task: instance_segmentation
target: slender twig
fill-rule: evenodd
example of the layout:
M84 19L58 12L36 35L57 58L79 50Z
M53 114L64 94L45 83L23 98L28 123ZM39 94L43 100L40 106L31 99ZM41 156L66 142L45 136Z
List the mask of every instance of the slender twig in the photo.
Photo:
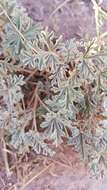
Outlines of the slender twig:
M46 171L54 164L52 163L47 166L42 170L31 178L28 182L24 184L20 190L24 190L30 183L31 185L32 180L33 181L40 176Z
M101 38L102 39L107 36L107 31L105 32L100 36Z
M99 15L100 13L103 18L104 16L104 19L107 19L107 12L101 7L99 7L101 6L97 4L96 0L91 0L93 4L95 12L95 18L96 26L97 40L98 41L107 36L107 32L104 32L104 33L100 35L100 31L99 20ZM95 41L96 43L96 40Z
M96 30L98 40L100 36L100 32L99 19L99 7L95 0L90 0L92 1L95 14Z
M99 54L97 56L97 54L85 57L85 59L90 59L97 58L103 56L101 57L106 56L107 56L107 53L103 53Z
M36 112L38 101L37 93L38 89L38 87L36 87L35 94L35 98L33 110L33 122L35 129L35 131L37 131L37 127L36 116Z
M37 55L38 53L38 52L30 43L30 41L29 43L27 39L26 41L26 38L24 36L19 30L11 19L7 12L6 11L1 4L0 7L7 18L17 33L18 33L25 43L27 43L27 44L31 50L33 50Z
M0 12L0 16L1 16L5 13L4 12L5 11Z
M25 82L27 82L31 79L29 78L33 78L32 77L36 72L37 70L35 68L35 70L31 72L31 73L25 80Z
M83 56L83 58L87 58L87 56L90 51L90 50L92 47L94 43L94 41L92 41L89 46L88 46L86 51Z
M41 99L37 94L38 99L40 103L48 112L52 112L47 106Z
M49 17L49 18L53 18L52 17L56 12L67 4L70 0L63 0L65 1L60 4L58 4L60 5L56 7L54 11L53 11Z
M13 184L15 185L11 185L13 186L8 189L8 190L18 190L16 184ZM14 188L15 189L13 189L13 188Z
M3 154L3 155L5 166L7 176L10 176L11 174L8 161L7 152L5 151L4 150L8 149L6 148L6 144L4 139L2 139L3 144L3 152L2 150Z
M0 176L0 179L3 185L4 186L5 186L5 182L3 178Z

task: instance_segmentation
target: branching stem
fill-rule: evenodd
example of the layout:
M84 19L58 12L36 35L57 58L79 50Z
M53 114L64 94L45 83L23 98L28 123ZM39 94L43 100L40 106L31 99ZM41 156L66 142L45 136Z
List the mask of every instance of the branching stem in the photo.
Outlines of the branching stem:
M31 50L33 50L37 55L38 53L38 52L30 43L30 41L29 43L27 39L26 41L26 38L24 36L18 29L14 23L11 19L7 12L6 11L1 4L0 7L7 18L15 30L20 36L24 42L28 45Z

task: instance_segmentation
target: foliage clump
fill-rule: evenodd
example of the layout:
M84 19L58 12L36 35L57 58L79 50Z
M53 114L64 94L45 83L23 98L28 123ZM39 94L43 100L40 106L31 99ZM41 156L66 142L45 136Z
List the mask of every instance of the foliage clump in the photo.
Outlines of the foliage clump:
M97 36L91 40L82 41L84 40L77 41L73 39L64 42L62 36L58 37L53 32L49 32L47 28L43 29L39 24L35 24L28 16L24 9L17 7L15 1L0 0L0 12L1 32L0 59L0 130L3 134L1 141L3 140L10 149L17 151L17 153L22 154L22 152L29 152L31 149L38 154L50 155L51 156L55 153L49 144L57 146L66 141L66 143L80 153L82 159L87 162L96 174L98 174L104 170L104 166L106 166L107 140L107 125L103 125L101 120L107 120L107 112L103 109L106 109L102 102L106 94L107 84L107 50L103 38L106 34L100 35L97 30ZM104 17L104 12L99 9L100 18ZM97 22L97 29L101 28L100 27Z

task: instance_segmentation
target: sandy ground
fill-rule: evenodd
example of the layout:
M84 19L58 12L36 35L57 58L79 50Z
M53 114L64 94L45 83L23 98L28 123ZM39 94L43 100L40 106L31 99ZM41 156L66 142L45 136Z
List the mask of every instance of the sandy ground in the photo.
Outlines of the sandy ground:
M90 37L94 36L96 31L95 28L95 23L94 14L93 5L91 2L91 0L70 0L62 6L61 6L63 8L58 9L55 11L57 7L60 7L60 5L65 1L63 0L17 0L25 7L26 7L28 13L35 21L36 22L41 22L43 26L48 26L50 30L54 30L58 35L63 35L65 39L69 39L73 37L80 38L84 38L88 36ZM103 5L102 3L103 8L107 9L107 0L103 0ZM104 32L107 28L107 24L105 22L105 26L103 28Z

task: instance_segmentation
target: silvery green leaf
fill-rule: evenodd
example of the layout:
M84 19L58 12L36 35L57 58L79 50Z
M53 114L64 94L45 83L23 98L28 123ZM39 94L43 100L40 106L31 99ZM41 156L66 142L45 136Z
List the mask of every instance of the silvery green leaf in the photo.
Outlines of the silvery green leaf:
M22 50L21 53L20 59L22 63L24 66L25 68L26 66L30 68L35 68L41 70L45 69L46 67L45 61L42 55L38 55L34 53L33 54L30 50L29 52L24 50Z
M76 102L81 101L84 97L80 89L76 90L75 87L77 87L72 84L72 80L68 81L70 80L66 81L65 83L65 81L60 84L60 87L55 89L55 93L58 93L59 91L59 94L55 96L55 99L58 105L62 107L65 107L66 109L70 106L68 105L73 106L73 102L75 101Z
M58 55L52 52L46 52L45 51L44 56L45 63L48 69L49 67L51 71L53 74L56 70L57 72L58 66L60 63L59 57L57 56Z
M0 128L7 128L8 126L10 115L8 111L9 110L4 109L6 108L0 107Z
M82 157L82 158L86 160L90 154L90 153L92 149L92 145L90 144L92 139L92 136L86 133L86 134L79 131L80 130L76 127L71 127L72 136L69 138L68 143L70 145L74 146L74 149L79 152Z
M52 156L54 153L55 152L51 150L46 143L44 143L43 139L38 132L35 132L30 130L30 131L25 134L25 144L29 144L27 145L32 148L37 154L42 154L47 156L48 155Z
M24 66L32 67L35 68L35 59L36 55L31 52L30 52L23 50L21 51L21 55L20 59L22 62Z
M53 140L53 142L57 147L57 145L62 143L62 137L66 136L65 131L65 127L63 121L58 113L54 114L56 113L48 113L44 116L45 120L45 121L42 122L40 126L41 128L45 129L44 136L46 138L50 140Z
M12 20L15 26L15 27L12 26L11 23L8 23L5 28L5 38L4 43L3 43L5 48L9 49L11 51L11 55L17 58L16 55L17 57L20 53L22 48L26 48L27 46L27 41L31 44L36 38L37 40L38 35L40 34L41 28L39 26L33 25L30 19L28 18L26 18L28 22L26 22L26 20L19 14L18 16L11 18L14 20ZM17 29L15 29L16 26Z
M48 47L47 48L50 52L50 50L54 50L54 52L55 52L61 49L63 45L62 44L62 36L59 36L59 39L53 31L49 32L51 31L48 31L48 28L46 28L46 29L41 31L41 35L39 37L40 45L41 49L44 49L44 47Z
M80 62L77 67L78 70L81 78L83 79L92 80L95 78L95 75L88 64L85 60L84 60Z
M11 138L10 142L11 146L12 146L17 150L21 150L22 146L24 150L24 138L25 134L23 128L14 128L13 134L12 132L11 134Z
M24 35L25 39L30 40L28 41L32 41L36 39L36 37L37 39L39 35L40 35L42 27L38 24L34 24L36 25L32 24L34 25L29 26L27 30L25 32L24 30Z
M13 103L14 104L15 104L20 101L23 97L22 90L21 91L21 86L23 86L25 84L23 79L24 79L23 75L18 75L20 76L15 75L11 76L13 75L8 75L6 80L1 80L0 88L2 89L3 94L3 98L5 102L7 105L10 104L9 101L10 103L10 98L11 100L11 104L12 102L11 107Z
M60 64L55 72L50 75L52 76L48 77L52 80L51 81L52 86L54 86L58 85L59 86L62 80L64 80L66 77L66 73L68 66L66 65L62 65Z
M4 47L11 50L12 55L14 56L19 54L22 46L22 39L20 35L18 34L10 23L8 23L5 28L5 32L6 32L4 43ZM22 22L20 17L19 17L15 19L15 23L14 23L18 30L20 31L22 26Z
M68 40L70 41L67 40L65 44L64 44L62 49L61 52L62 56L64 56L65 62L71 62L71 60L76 60L74 59L80 58L81 60L82 54L78 49L78 45L75 39L74 38L72 39Z

